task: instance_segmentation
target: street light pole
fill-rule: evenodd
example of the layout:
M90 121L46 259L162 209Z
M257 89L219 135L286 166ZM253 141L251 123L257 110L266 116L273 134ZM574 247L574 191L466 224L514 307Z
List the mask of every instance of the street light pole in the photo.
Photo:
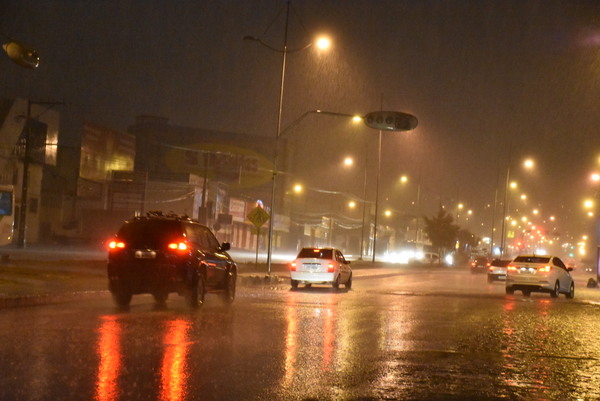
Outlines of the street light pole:
M278 109L275 146L273 161L273 169L271 191L271 204L268 235L267 258L267 273L270 275L271 270L273 243L276 202L276 179L278 172L280 139L283 133L281 129L282 114L286 68L287 54L291 52L295 52L303 50L313 45L312 41L303 47L292 50L288 49L288 36L290 5L290 1L286 1L286 10L283 49L279 49L269 45L258 38L251 36L245 36L243 40L250 40L255 41L272 50L282 53L281 74ZM329 45L329 41L325 41L317 45L323 48ZM304 114L300 119L306 116Z
M18 231L17 242L16 244L18 248L24 248L26 240L26 229L27 203L29 180L29 162L31 127L30 120L31 122L31 106L32 102L28 100L27 111L25 126L26 126L25 135L22 178L21 185L21 197L18 222Z
M34 101L28 100L27 112L25 126L26 128L25 133L23 165L21 188L21 196L18 223L18 231L16 241L17 248L25 248L26 242L26 231L27 227L26 223L27 213L27 204L29 181L29 168L31 148L31 123L32 119L31 114L31 105L46 105L50 107L57 105L63 105L65 102L41 101Z
M362 204L363 205L362 210L361 238L360 243L360 249L359 260L363 260L364 248L364 239L365 223L365 219L367 203L366 199L367 185L367 177L368 155L368 146L366 146L365 158L364 177L363 185Z
M283 101L287 52L287 45L290 4L288 0L286 7L286 15L284 35L284 40L282 56L282 61L280 87L278 109L274 158L274 168L272 176L271 195L271 203L268 236L267 263L267 274L270 275L271 271L274 223L275 215L276 178L278 171L279 148L281 133L281 124Z
M420 202L421 194L421 166L419 166L419 173L417 187L417 209L415 225L415 245L414 249L416 253L418 247L419 235L419 231L420 227L419 220L421 212Z
M378 157L377 168L376 189L375 212L374 223L373 246L373 251L372 262L375 262L376 256L376 243L377 239L378 217L379 193L380 180L381 170L381 158L382 136L382 130L379 130L378 143Z
M506 221L508 206L509 197L508 196L510 176L510 163L507 168L505 187L504 199L503 208L503 216L501 230L501 256L505 256L506 231Z

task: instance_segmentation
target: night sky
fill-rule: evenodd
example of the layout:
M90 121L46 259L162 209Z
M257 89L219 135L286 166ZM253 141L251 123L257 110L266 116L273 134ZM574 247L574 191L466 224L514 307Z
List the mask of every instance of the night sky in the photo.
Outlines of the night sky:
M300 48L320 32L330 35L333 47L325 53L312 48L288 55L282 123L284 127L308 110L319 109L361 115L380 109L404 111L419 117L419 127L410 133L383 133L381 199L394 209L404 211L415 197L419 175L424 212L433 213L441 202L451 208L459 201L482 217L465 224L482 236L490 230L491 207L497 187L502 198L509 159L512 175L529 198L520 208L539 208L543 217L557 216L557 230L577 236L589 229L581 204L584 198L596 192L587 178L592 170L600 170L600 1L514 0L447 1L293 0L289 31L289 49ZM176 1L134 0L113 1L3 0L0 4L0 32L34 46L42 58L38 70L23 70L6 59L0 61L0 95L67 101L63 111L65 141L80 133L73 129L82 118L124 132L140 113L168 117L171 124L274 137L282 55L242 38L250 34L277 48L282 48L285 0ZM285 134L297 150L291 172L309 186L361 195L364 157L368 157L368 190L373 200L377 132L364 127L351 127L349 122L338 117L310 116ZM338 166L346 154L356 156L358 171L346 178ZM526 175L519 166L524 157L535 158L536 171ZM401 187L397 182L402 173L412 177L409 186Z

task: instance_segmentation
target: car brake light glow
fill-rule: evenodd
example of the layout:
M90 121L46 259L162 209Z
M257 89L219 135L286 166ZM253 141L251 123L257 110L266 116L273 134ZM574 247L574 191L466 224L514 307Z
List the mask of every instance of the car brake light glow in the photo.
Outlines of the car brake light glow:
M507 268L507 270L512 271L517 271L517 267L513 265L509 265Z
M125 248L125 243L120 241L114 241L114 240L109 242L109 249L113 250L114 249L121 249Z
M328 269L327 271L331 273L332 272L334 272L334 265L333 263L329 263L328 265Z
M291 264L290 262L290 270L292 271L296 271L296 262L292 262Z
M543 267L538 268L538 271L541 272L550 272L552 268L552 267L548 265Z
M188 246L186 242L181 241L179 242L168 243L168 248L172 250L183 251L184 251L188 250Z

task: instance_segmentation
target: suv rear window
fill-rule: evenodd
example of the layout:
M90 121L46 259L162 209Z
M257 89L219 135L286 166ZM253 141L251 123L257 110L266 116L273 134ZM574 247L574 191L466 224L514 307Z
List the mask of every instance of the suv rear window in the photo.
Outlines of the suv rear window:
M308 248L304 248L298 253L298 258L308 258L329 259L333 259L333 254L331 249Z
M550 261L550 257L530 256L517 256L519 257L515 258L514 262L531 263L549 263Z
M151 249L161 247L171 241L181 238L183 235L181 225L178 221L162 220L139 220L125 223L118 232L117 237L134 248L147 248Z

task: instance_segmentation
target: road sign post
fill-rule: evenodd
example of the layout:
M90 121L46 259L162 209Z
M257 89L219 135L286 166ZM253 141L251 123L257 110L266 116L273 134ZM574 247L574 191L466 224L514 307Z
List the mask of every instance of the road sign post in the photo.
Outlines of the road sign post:
M259 249L260 229L263 224L269 220L270 216L262 207L258 206L251 210L246 217L253 223L256 228L256 258L255 262L258 266L258 253ZM268 267L268 273L270 276L270 264Z

